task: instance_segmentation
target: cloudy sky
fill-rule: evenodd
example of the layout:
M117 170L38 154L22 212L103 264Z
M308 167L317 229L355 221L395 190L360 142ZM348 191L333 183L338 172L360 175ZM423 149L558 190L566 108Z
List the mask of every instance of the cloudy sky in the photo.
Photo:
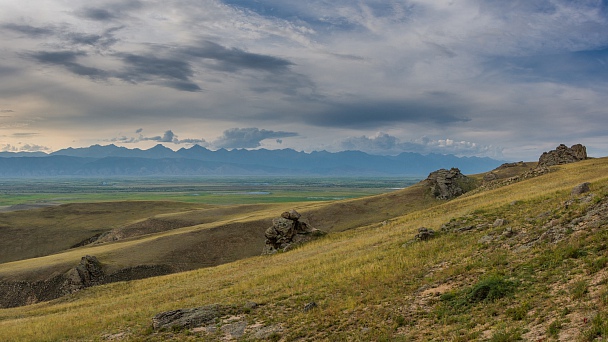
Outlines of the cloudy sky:
M197 144L210 148L292 148L303 151L356 149L376 154L396 154L407 151L493 157L508 160L531 160L560 144L584 143L592 156L608 156L608 0L309 0L184 0L180 1L114 0L83 1L73 0L1 0L0 11L0 151L45 151L110 143L131 148L148 148L160 143L175 150Z

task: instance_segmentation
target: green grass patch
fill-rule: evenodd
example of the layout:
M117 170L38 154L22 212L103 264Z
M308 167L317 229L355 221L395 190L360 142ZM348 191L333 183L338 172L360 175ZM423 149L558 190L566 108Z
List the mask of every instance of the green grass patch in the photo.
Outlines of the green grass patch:
M586 341L590 342L595 341L600 337L603 342L608 336L608 314L604 312L599 313L592 318L590 322L591 323L591 327L584 331L581 336L582 341Z
M471 303L486 302L492 302L514 293L517 286L517 283L502 276L497 275L495 276L491 276L480 281L471 288L466 295L467 301Z
M583 299L588 293L588 282L585 280L580 280L571 285L570 290L570 292L572 299L577 300Z

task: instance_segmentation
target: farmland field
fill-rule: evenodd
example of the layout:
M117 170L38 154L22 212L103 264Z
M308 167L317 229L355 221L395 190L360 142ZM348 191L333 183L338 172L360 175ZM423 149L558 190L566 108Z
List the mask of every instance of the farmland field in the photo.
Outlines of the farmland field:
M0 208L6 209L14 205L36 205L125 200L157 200L212 204L237 204L328 201L354 198L384 193L409 186L421 180L413 177L390 178L382 177L343 178L299 177L174 177L170 178L141 177L137 178L38 178L6 179L0 180Z

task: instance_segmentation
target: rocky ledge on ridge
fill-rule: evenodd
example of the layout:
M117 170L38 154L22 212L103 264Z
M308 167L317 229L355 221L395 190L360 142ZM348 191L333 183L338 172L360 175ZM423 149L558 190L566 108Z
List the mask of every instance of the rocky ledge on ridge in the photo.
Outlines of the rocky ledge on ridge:
M173 272L173 269L168 266L162 265L143 265L122 269L110 274L105 273L102 265L98 259L94 256L87 255L82 257L78 265L69 269L66 273L56 274L46 279L35 281L5 281L0 278L0 308L6 308L22 306L55 299L81 290L89 287L99 285L120 281L132 280L168 274Z
M565 144L560 144L556 149L548 152L544 152L539 158L538 167L546 167L555 165L559 165L571 163L587 159L588 158L585 146L580 144L576 144L569 148Z
M449 170L445 169L441 169L430 173L428 177L423 182L427 184L429 187L433 196L438 199L448 200L459 196L475 188L476 184L475 180L466 176L457 168L452 168Z
M281 217L273 219L273 225L265 231L266 242L262 254L263 255L273 254L279 251L287 251L297 246L312 240L319 236L325 235L326 233L318 229L312 227L306 222L300 221L301 215L293 209L289 211L283 212Z

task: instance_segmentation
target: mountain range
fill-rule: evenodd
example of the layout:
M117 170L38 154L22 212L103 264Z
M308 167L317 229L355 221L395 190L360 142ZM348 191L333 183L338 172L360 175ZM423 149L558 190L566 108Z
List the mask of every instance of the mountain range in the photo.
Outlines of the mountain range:
M457 167L464 173L479 173L496 167L504 162L485 157L458 157L453 155L431 154L426 155L410 152L402 153L396 156L387 156L373 155L358 151L329 152L325 151L299 152L292 149L272 150L260 149L256 150L236 149L230 150L222 149L213 151L198 145L174 151L160 144L146 150L121 147L112 144L103 146L98 145L82 148L67 148L48 154L40 152L30 153L0 152L0 176L7 177L99 176L158 176L181 175L269 175L304 176L423 176L437 169Z

